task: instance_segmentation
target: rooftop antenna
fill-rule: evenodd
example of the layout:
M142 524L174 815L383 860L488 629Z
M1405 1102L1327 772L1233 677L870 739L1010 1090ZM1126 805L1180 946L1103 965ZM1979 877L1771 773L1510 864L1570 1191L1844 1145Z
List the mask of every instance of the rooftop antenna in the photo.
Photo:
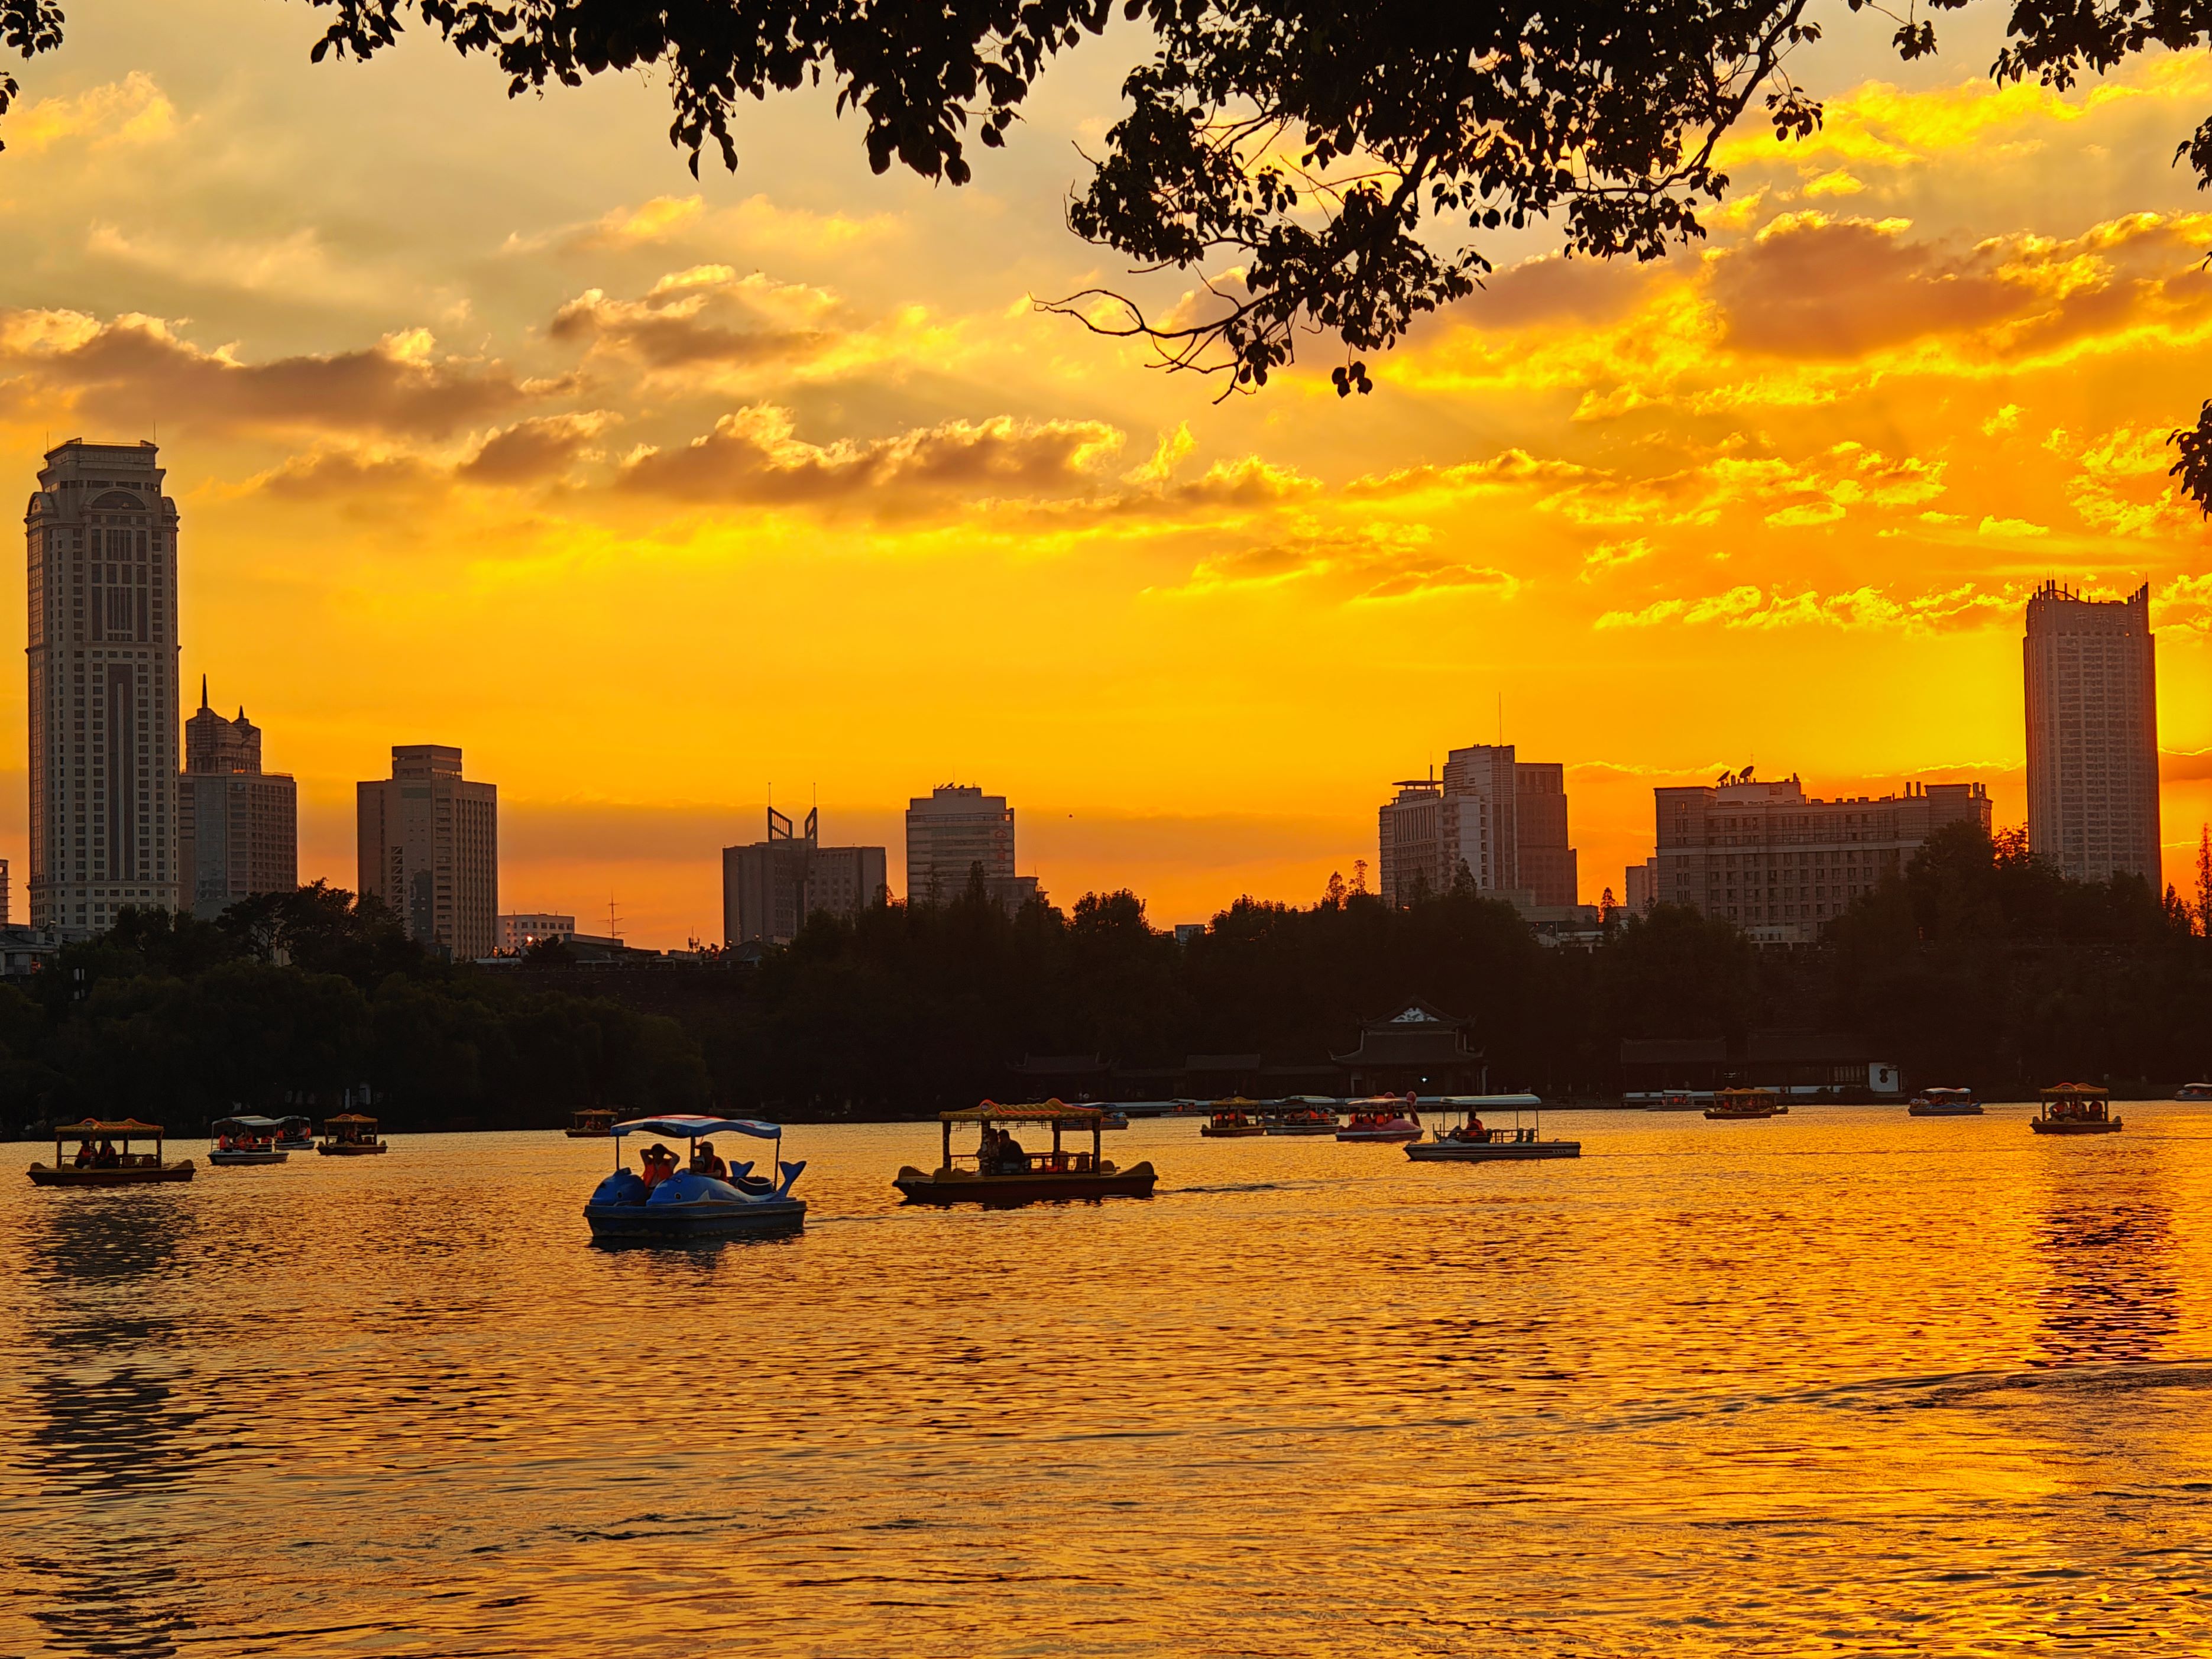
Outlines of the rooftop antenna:
M610 937L618 939L620 937L615 896L611 893L608 908L610 912Z

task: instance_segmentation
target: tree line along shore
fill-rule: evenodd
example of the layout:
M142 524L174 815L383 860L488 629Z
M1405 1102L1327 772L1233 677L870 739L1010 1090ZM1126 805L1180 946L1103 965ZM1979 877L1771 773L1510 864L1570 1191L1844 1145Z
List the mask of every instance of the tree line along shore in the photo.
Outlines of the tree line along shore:
M213 923L160 911L127 911L109 933L61 949L35 976L0 988L0 1128L19 1138L85 1115L131 1114L186 1135L232 1110L328 1112L364 1084L386 1127L399 1131L559 1127L578 1109L721 1110L803 1121L905 1119L1022 1092L1011 1065L1025 1054L1094 1053L1125 1066L1174 1065L1188 1054L1252 1052L1298 1062L1350 1048L1360 1024L1413 998L1472 1019L1492 1089L1531 1090L1553 1100L1617 1100L1623 1038L1741 1037L1754 1029L1848 1030L1868 1037L1916 1084L1965 1084L1990 1098L2018 1097L2062 1078L2148 1094L2212 1073L2212 854L2192 900L2131 878L2073 883L2028 854L2021 836L1958 824L1936 836L1903 873L1858 900L1817 946L1762 950L1730 925L1675 906L1612 915L1595 945L1546 946L1508 906L1461 890L1395 909L1337 884L1310 907L1239 900L1187 943L1151 928L1133 893L1088 894L1067 912L1036 903L1010 916L976 891L940 906L889 904L843 921L821 917L759 962L586 975L550 952L509 969L444 963L422 950L384 907L323 884L243 901Z

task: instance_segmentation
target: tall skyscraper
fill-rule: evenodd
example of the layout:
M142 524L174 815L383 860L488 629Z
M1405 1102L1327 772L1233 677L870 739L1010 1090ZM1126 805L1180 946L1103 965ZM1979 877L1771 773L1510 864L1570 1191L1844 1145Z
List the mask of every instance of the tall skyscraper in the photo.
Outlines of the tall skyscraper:
M2077 880L2102 881L2118 872L2140 875L2158 890L2161 875L2154 643L2149 623L2148 583L2124 601L2087 601L2049 581L2028 601L2023 649L2027 736L2028 835L2031 851Z
M1471 745L1449 750L1443 777L1400 781L1397 796L1380 810L1379 890L1386 904L1407 905L1423 894L1442 894L1457 884L1462 869L1477 890L1528 908L1569 906L1578 902L1577 853L1569 842L1568 811L1562 763L1520 762L1512 744Z
M1980 782L1907 785L1902 797L1808 798L1798 778L1753 781L1747 770L1713 786L1660 787L1655 790L1656 854L1649 866L1649 893L1631 888L1638 899L1691 908L1707 916L1736 922L1753 939L1764 944L1809 943L1853 901L1903 870L1935 830L1957 821L1978 823L1985 832L1991 823L1991 802Z
M725 940L732 945L753 941L788 944L808 919L819 912L848 918L866 907L882 902L887 895L887 856L881 847L825 848L818 845L818 809L809 811L800 834L787 816L769 808L766 841L723 850Z
M175 805L178 756L177 513L153 443L90 443L74 438L47 453L26 514L28 600L30 888L32 926L80 937L104 928L125 905L179 908L183 891Z
M936 787L929 798L912 798L905 817L908 902L911 903L948 903L962 896L973 871L980 866L990 897L1011 913L1033 897L1041 897L1036 878L1016 875L1015 816L1004 797L985 796L979 787L947 785Z
M201 708L185 725L185 769L178 784L179 866L189 884L190 909L202 920L213 920L236 901L257 893L289 890L297 885L296 786L291 775L264 772L261 733L240 708L235 720L224 718L210 708L204 676Z
M495 786L464 780L460 748L428 744L393 746L392 778L356 784L360 891L380 899L401 918L412 939L460 961L491 955L499 941L497 806Z

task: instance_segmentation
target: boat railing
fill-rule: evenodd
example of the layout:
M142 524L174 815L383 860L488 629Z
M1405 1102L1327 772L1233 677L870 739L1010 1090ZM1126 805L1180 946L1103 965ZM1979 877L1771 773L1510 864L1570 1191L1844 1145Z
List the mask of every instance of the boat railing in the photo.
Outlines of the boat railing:
M1443 1132L1438 1139L1462 1143L1517 1144L1533 1143L1536 1139L1536 1131L1533 1127L1486 1128L1480 1132L1471 1131L1463 1127Z
M985 1170L981 1153L954 1153L951 1164L956 1168L965 1166L975 1169L979 1175L1002 1175L1023 1173L1075 1174L1096 1173L1098 1165L1091 1152L1066 1149L1056 1152L1042 1151L1022 1154L1018 1170L1014 1157L1001 1153L992 1161L993 1167Z

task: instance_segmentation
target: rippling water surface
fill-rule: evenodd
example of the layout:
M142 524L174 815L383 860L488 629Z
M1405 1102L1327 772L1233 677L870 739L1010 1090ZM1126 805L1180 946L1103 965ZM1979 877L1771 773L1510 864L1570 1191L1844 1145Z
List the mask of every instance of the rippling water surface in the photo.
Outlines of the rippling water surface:
M2212 1651L2211 1115L2187 1105L2129 1105L2120 1137L2045 1141L2010 1107L1977 1120L1909 1120L1899 1109L1804 1109L1767 1124L1617 1112L1547 1115L1586 1147L1579 1163L1415 1167L1395 1148L1293 1139L1203 1141L1190 1121L1142 1122L1111 1143L1162 1172L1156 1199L993 1212L904 1211L886 1183L902 1162L932 1163L935 1126L793 1128L812 1212L803 1237L669 1250L593 1249L578 1210L611 1151L556 1135L402 1137L388 1157L201 1172L189 1186L73 1194L2 1182L0 1653L375 1655L1010 1654L2016 1654Z

